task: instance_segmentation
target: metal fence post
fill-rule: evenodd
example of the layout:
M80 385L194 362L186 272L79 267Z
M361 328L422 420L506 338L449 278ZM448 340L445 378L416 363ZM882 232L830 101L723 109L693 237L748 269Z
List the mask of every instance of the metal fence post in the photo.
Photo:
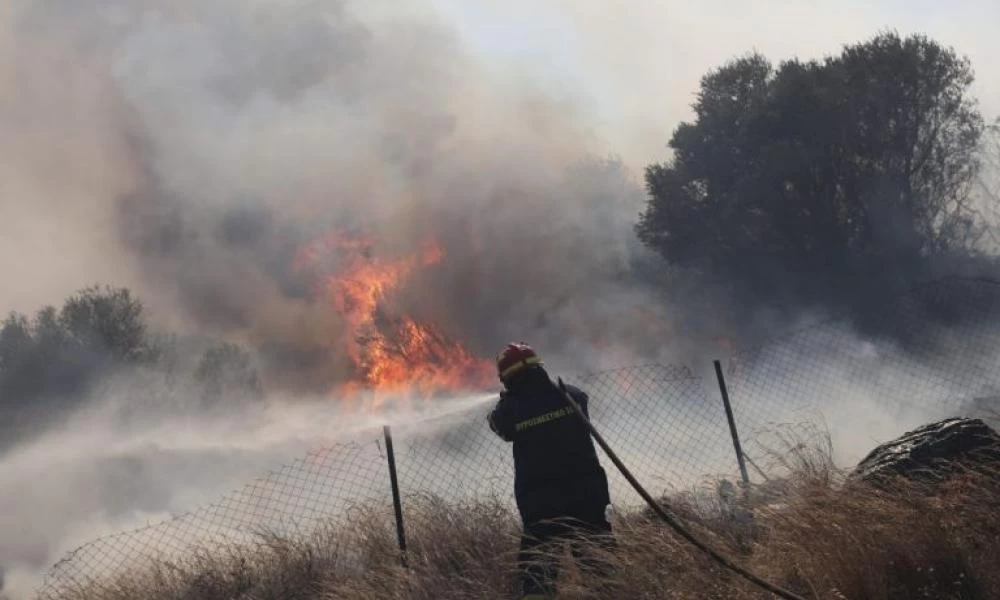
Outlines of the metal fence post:
M404 525L396 468L391 430L389 426L385 424L383 431L386 445L391 487L395 516L398 543L400 551L400 559L403 566L408 568L406 553L406 543Z
M744 457L728 393L727 388L720 361L715 359L714 365L722 398L737 459L740 470L743 483L745 485L749 484L749 479Z

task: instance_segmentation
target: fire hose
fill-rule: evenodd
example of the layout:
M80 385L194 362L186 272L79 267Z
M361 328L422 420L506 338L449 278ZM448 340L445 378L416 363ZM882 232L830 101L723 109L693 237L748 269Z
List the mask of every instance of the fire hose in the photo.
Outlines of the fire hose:
M804 598L767 581L740 566L699 539L678 520L664 509L646 490L638 481L610 447L584 413L578 404L567 391L561 377L557 381L563 395L572 409L585 424L594 438L616 467L648 505L650 509L679 535L725 568L739 575L759 587L785 600L805 600Z

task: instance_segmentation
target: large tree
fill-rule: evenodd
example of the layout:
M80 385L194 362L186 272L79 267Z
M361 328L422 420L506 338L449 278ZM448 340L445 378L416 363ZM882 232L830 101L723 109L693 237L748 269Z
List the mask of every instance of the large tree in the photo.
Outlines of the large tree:
M965 250L978 231L967 198L977 169L976 150L984 123L967 91L974 78L968 61L922 35L904 38L886 32L821 61L787 61L776 67L756 53L734 61L704 76L695 106L695 121L679 125L671 140L672 160L646 168L648 203L637 228L641 238L674 265L710 273L765 297L776 290L814 298L830 293L830 278L908 270L924 262L926 257Z

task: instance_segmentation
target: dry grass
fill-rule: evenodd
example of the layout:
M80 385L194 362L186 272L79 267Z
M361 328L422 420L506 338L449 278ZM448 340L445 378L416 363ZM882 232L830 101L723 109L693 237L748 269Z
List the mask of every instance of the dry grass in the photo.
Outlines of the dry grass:
M1000 475L968 472L935 489L900 482L892 494L865 486L844 486L836 473L805 455L795 476L771 487L766 495L748 494L740 510L753 514L752 523L721 516L719 511L683 498L673 499L677 509L701 535L759 573L809 598L865 600L928 598L974 600L1000 598ZM163 564L100 586L90 584L62 596L68 600L306 600L395 598L421 600L449 598L487 600L517 597L514 567L519 531L516 516L499 500L455 505L424 497L407 499L408 570L400 566L391 516L365 509L352 516L350 525L326 528L308 539L293 541L263 537L255 547L194 553L182 564ZM619 598L752 599L769 597L711 563L646 514L616 515L617 550L605 558L613 564L613 576L593 581L566 564L560 581L563 599Z

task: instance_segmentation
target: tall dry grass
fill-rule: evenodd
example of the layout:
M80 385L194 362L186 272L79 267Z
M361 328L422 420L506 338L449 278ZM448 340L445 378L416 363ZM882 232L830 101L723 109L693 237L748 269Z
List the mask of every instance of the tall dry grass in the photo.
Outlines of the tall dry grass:
M698 501L692 496L671 498L674 507L697 533L762 575L808 598L829 600L936 599L975 600L1000 599L1000 474L967 471L940 485L895 482L889 490L845 483L824 459L802 453L792 477L742 495L737 504ZM431 497L407 498L408 569L400 566L392 515L360 508L346 525L325 528L306 539L290 540L265 535L254 546L192 552L183 562L161 562L111 581L83 584L61 596L67 600L305 600L398 598L412 600L469 599L486 600L518 597L515 564L520 523L504 502L488 500L452 505ZM565 557L560 579L561 599L652 598L743 600L770 597L707 560L648 514L614 515L617 549L602 556L611 566L611 574L598 580L578 571Z

